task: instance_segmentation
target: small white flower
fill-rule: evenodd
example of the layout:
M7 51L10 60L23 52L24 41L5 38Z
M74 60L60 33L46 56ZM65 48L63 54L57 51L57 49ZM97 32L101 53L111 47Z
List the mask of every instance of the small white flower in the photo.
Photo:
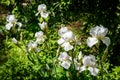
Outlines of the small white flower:
M16 38L12 38L13 43L17 44L18 40L17 42Z
M72 44L71 46L69 42L65 42L60 46L63 47L65 51L68 51L73 49L73 48Z
M28 51L32 51L30 50L37 48L37 43L35 42L29 42L28 47Z
M36 32L35 35L36 39L36 43L37 43L41 44L45 41L44 36L42 31L38 31L40 32Z
M37 32L36 31L35 36L36 38L40 38L43 37L43 32L41 31Z
M69 68L71 64L71 62L69 61L63 61L61 64L61 66L65 68L65 69L69 69Z
M58 60L63 61L69 58L69 54L68 56L67 52L61 52L58 58Z
M7 22L8 22L5 27L6 27L7 30L9 30L14 26L17 24L19 27L20 29L22 27L22 23L18 22L17 21L17 20L14 15L8 15L7 18Z
M41 30L45 30L47 27L47 23L46 22L42 22L42 24L40 23L38 23L41 29Z
M71 57L66 53L68 52L61 52L58 58L59 61L61 61L60 65L66 69L68 69L70 67L72 59L72 57Z
M95 67L97 67L95 56L91 55L87 56L84 56L82 60L83 65L84 66L80 67L80 72L81 72L87 69L90 71L91 75L96 76L97 75L99 70Z
M96 26L96 27L91 29L90 31L90 35L93 37L89 37L87 40L87 44L90 48L91 47L97 43L98 43L98 40L102 40L103 43L108 47L110 43L110 41L109 37L104 37L107 35L108 29L103 27L101 24L100 26Z
M40 14L42 18L47 18L48 17L50 13L46 11L47 9L46 5L45 4L42 4L38 5L38 13L36 13L36 15L37 17L39 13Z

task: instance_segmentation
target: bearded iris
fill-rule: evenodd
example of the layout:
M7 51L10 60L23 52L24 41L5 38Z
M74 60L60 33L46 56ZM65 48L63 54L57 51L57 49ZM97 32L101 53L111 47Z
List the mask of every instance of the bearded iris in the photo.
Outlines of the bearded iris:
M45 4L42 4L38 5L38 10L37 8L38 12L37 11L36 16L38 16L38 14L40 14L42 18L47 18L48 17L50 13L45 10L47 10L47 6Z
M99 70L98 70L96 62L95 56L91 55L87 56L84 56L82 60L83 65L80 69L80 73L81 72L87 69L90 71L91 75L96 76L97 75Z
M72 58L66 53L68 52L61 52L58 58L59 61L61 61L60 65L64 68L66 69L70 69L68 68L70 67Z
M15 18L15 15L8 15L7 18L7 22L8 22L5 26L7 30L9 30L14 26L17 24L20 29L22 27L22 23L16 21L18 20Z
M73 47L70 43L70 42L75 40L75 36L72 31L68 30L68 28L67 27L63 27L58 31L58 35L62 37L57 41L59 45L60 43L61 47L63 47L65 51L68 51L73 49Z
M91 29L90 31L90 35L93 37L88 37L87 41L87 45L90 47L91 47L100 41L98 40L100 40L108 47L110 43L110 41L109 37L106 37L107 33L108 33L108 29L104 27L101 25L100 26L96 26L96 27Z

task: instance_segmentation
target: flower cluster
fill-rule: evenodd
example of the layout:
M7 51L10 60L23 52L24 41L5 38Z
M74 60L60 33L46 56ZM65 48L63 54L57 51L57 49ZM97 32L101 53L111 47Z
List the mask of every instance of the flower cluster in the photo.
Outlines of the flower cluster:
M20 28L22 27L22 23L16 21L18 20L15 18L15 15L8 15L7 18L7 22L8 22L5 26L7 30L9 30L16 25L18 25L19 29Z
M71 30L67 30L69 29L66 27L62 27L58 32L58 34L61 38L56 42L62 46L60 47L63 47L65 51L68 51L73 49L73 46L69 43L75 40L75 36Z
M87 69L90 71L91 75L96 76L98 74L98 70L96 62L95 56L91 55L87 56L84 56L82 60L83 65L80 69L80 73L81 72Z
M108 47L110 43L110 41L109 37L104 37L107 35L108 31L108 29L103 27L101 24L100 26L96 26L96 27L91 29L90 31L90 35L93 37L88 37L87 41L87 45L90 47L91 47L97 43L100 41L98 40L102 40L102 42Z
M60 66L61 66L66 69L68 69L72 66L70 65L74 65L74 69L80 72L84 72L82 71L87 70L92 74L90 75L96 76L98 74L99 70L97 67L97 60L96 60L94 55L83 55L81 50L77 55L77 51L76 53L75 51L77 48L76 49L76 44L81 45L80 41L79 40L77 41L76 37L73 32L66 27L61 27L58 31L58 36L59 34L60 38L57 42L64 50L62 53L61 51L58 57L59 62ZM39 43L40 44L44 44L42 43L46 40L45 39L44 37L45 33L47 38L47 21L45 21L46 17L47 19L50 13L48 11L47 13L47 8L45 4L41 4L39 5L38 6L38 13L36 15L37 17L39 13L40 14L42 19L38 25L40 26L41 31L36 32L34 36L35 37L35 41L30 41L28 44L28 49L29 53L31 51L35 51L39 52L40 50L40 48L38 48ZM87 45L90 47L94 46L95 44L99 43L100 39L107 47L110 45L110 41L109 37L106 37L107 33L108 33L108 29L104 27L101 24L100 26L96 26L96 27L91 29L90 31L90 35L93 37L88 37L87 41ZM9 30L17 24L20 29L22 27L22 23L18 22L17 21L17 20L14 15L10 15L8 16L7 17L7 21L8 23L6 25L6 29ZM12 41L16 44L18 43L18 42L15 37L14 39L13 37ZM50 69L47 63L46 66L48 70ZM72 49L74 49L73 52L74 50L73 54L72 51ZM75 48L74 47L74 42L75 44ZM67 52L71 52L71 53L69 53ZM70 56L71 55L73 56Z
M6 30L10 30L13 26L13 29L17 24L18 28L19 31L22 26L22 23L21 22L17 22L17 18L16 20L15 15L8 15L6 19L7 19L7 24L5 25L6 29ZM17 44L18 42L14 36L12 39L13 44L14 43Z
M47 27L47 22L43 21L42 23L38 23L38 25L39 25L41 30L44 30L42 31L36 32L35 35L36 41L35 42L31 42L28 44L28 48L30 48L27 50L31 51L33 49L37 49L37 51L41 51L37 48L37 44L41 44L45 41L44 37L44 33L43 32ZM47 10L47 8L45 4L42 4L38 5L38 13L36 15L37 17L39 13L40 14L42 18L47 18L49 16L49 12L45 11ZM30 45L30 46L29 47L29 45Z
M98 70L96 62L95 56L91 55L85 56L87 55L83 56L81 51L80 51L77 58L74 58L73 61L75 66L75 70L79 70L77 71L81 72L85 70L89 70L91 74L91 75L96 76L97 75L99 70ZM69 53L65 52L60 52L60 54L58 58L58 59L60 62L60 64L63 68L68 69L70 68L72 61L72 57L67 54Z
M34 50L34 49L38 52L41 50L38 48L37 47L38 44L42 44L45 40L44 39L44 35L42 31L37 32L35 33L36 41L29 42L28 47L28 51Z
M50 13L46 11L47 9L46 5L45 4L41 4L39 5L38 6L38 14L37 12L36 17L39 13L41 16L41 18L47 18L48 17ZM42 23L38 23L38 25L39 25L41 30L45 30L47 27L47 22L46 21L42 21Z

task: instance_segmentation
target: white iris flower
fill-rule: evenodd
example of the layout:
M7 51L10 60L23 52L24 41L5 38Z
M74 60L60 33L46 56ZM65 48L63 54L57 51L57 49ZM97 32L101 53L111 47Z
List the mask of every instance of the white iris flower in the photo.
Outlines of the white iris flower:
M60 65L64 68L66 69L70 69L68 68L70 67L72 58L66 53L68 52L61 52L58 58L59 61L61 61Z
M47 8L45 4L42 4L38 5L38 10L37 8L38 12L36 15L37 17L38 15L39 14L42 12L44 12L48 9Z
M87 69L90 71L91 75L96 76L97 75L99 70L97 70L99 69L95 67L97 67L95 56L91 55L87 56L84 56L82 60L83 65L80 69L80 73L81 72Z
M47 10L47 8L45 4L42 4L38 5L38 10L39 12L43 12Z
M30 51L37 48L37 43L35 42L29 42L28 47L28 51Z
M35 35L36 39L36 43L37 43L41 44L45 41L44 36L42 31L38 31L40 32L36 32Z
M68 51L73 49L73 46L69 43L74 40L75 40L75 36L72 31L68 30L68 28L67 27L63 27L58 31L58 35L62 37L56 42L62 46L60 47L63 47L65 51Z
M50 12L45 11L47 10L47 6L45 4L41 4L39 5L38 6L38 13L36 13L36 15L37 17L39 13L40 14L42 18L47 18L49 16Z
M90 47L91 47L97 43L98 43L99 40L103 40L101 41L108 47L110 43L110 41L109 37L106 37L107 33L108 33L108 29L103 27L101 24L100 26L96 26L96 27L91 29L90 31L90 35L93 37L88 37L87 41L87 45Z
M17 20L14 15L8 15L7 18L7 22L8 22L5 26L7 30L9 30L14 26L17 24L19 27L20 29L22 27L22 23L18 22L17 21Z

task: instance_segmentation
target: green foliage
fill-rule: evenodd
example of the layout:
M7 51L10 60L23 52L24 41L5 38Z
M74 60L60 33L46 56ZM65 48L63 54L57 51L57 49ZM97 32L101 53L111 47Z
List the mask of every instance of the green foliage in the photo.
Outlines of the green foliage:
M111 80L115 79L113 80L119 80L120 78L120 74L119 76L120 72L120 66L114 66L116 67L112 68L112 70L110 74Z

